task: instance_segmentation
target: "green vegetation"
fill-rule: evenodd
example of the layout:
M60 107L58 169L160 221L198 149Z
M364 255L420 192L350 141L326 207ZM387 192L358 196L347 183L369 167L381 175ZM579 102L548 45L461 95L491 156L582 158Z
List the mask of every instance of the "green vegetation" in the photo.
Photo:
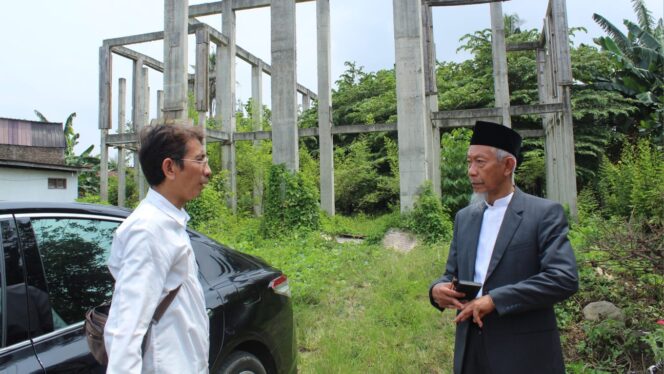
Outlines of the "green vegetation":
M220 143L206 145L214 178L199 197L187 205L193 227L234 248L263 258L286 273L291 281L300 353L300 370L304 373L442 373L451 371L454 326L451 313L441 314L429 305L427 285L443 271L453 215L468 203L469 188L465 159L470 132L463 128L441 133L441 169L442 199L435 198L430 185L425 185L412 212L403 216L399 212L399 165L396 133L345 134L335 136L335 203L338 215L329 217L318 211L318 145L315 137L300 140L300 172L291 174L283 166L271 166L271 141L236 143L238 212L233 215L224 202L230 197L226 175L221 170ZM599 48L587 45L570 46L574 80L572 99L580 219L571 226L570 238L576 252L580 274L580 292L556 308L569 373L639 372L664 359L664 326L657 323L664 318L664 174L662 102L664 95L662 80L664 32L662 19L655 23L642 0L633 0L638 23L626 22L627 36L600 15L594 17L609 35L596 40ZM356 62L348 62L333 92L333 125L396 123L396 80L393 68L366 73ZM464 35L461 48L472 53L472 58L462 62L438 62L436 72L440 110L494 107L490 29ZM511 105L538 104L535 54L527 51L508 54ZM523 160L516 172L517 186L534 195L546 196L543 139L525 139L523 146ZM381 239L388 228L404 228L418 234L421 244L408 254L382 249ZM625 323L584 321L582 310L588 303L603 300L612 302L624 311ZM539 41L538 30L521 30L518 15L505 16L507 43ZM238 131L252 131L251 112L262 109L263 130L270 130L270 110L248 104L236 114ZM513 117L513 127L520 129L541 129L541 119L536 116ZM300 114L298 127L317 127L316 102L312 108ZM257 184L264 189L262 218L252 218L257 202L252 191ZM65 130L69 157L74 158L70 147L77 140L69 119ZM362 244L338 244L333 237L345 235L365 239ZM132 177L128 177L127 196L131 206L137 197ZM117 201L117 181L109 179L109 201ZM85 201L98 201L93 190L85 188ZM220 124L210 118L206 126L219 130Z
M206 226L201 229L209 235L240 250L263 258L289 275L293 296L299 351L299 370L303 373L446 373L451 371L453 352L454 326L451 313L442 314L430 306L427 294L428 285L442 270L447 251L447 243L441 243L419 246L407 255L383 249L378 240L388 228L401 225L398 213L372 218L327 217L323 219L323 230L303 234L298 232L286 237L268 240L262 238L259 220L254 218L235 218L221 227ZM329 238L342 232L370 238L362 244L339 244Z
M266 186L264 214L261 224L261 231L264 237L276 237L293 232L305 232L319 228L318 192L315 186L309 181L303 177L302 173L288 171L284 164L271 166Z

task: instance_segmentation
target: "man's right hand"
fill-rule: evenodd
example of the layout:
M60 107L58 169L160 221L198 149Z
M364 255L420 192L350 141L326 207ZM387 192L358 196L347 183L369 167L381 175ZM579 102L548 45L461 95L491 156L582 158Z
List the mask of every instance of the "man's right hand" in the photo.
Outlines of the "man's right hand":
M453 289L452 283L438 283L433 287L432 292L432 296L435 302L442 308L456 309L459 310L465 305L458 300L466 295L462 293L458 292Z

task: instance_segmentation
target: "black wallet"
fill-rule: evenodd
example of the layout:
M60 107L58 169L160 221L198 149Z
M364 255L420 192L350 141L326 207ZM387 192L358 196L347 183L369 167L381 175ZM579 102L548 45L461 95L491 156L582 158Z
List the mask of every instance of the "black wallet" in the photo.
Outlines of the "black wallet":
M460 300L471 300L476 297L478 292L482 286L482 284L470 281L465 281L454 278L452 282L455 291L460 292L466 295Z

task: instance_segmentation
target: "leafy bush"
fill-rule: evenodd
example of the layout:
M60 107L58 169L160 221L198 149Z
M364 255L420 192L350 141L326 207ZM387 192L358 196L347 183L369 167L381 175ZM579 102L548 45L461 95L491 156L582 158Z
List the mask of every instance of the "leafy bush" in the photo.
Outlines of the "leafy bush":
M187 203L185 209L191 218L189 224L196 229L200 229L203 224L229 215L230 211L226 204L225 184L226 174L221 173L212 177L209 184L202 190L200 195L196 198Z
M445 207L449 208L450 214L454 215L459 210L467 205L472 191L470 182L467 176L466 159L467 150L472 132L468 129L460 128L441 134L441 142L442 142L440 167L441 171L441 180L442 202Z
M264 237L278 237L288 233L314 230L318 228L320 223L318 204L318 192L315 186L298 172L292 173L282 164L271 166L265 191L264 202L264 214L261 224L261 232Z
M440 200L433 192L432 186L430 182L426 182L420 189L419 195L412 211L406 214L405 219L407 228L411 230L424 239L428 243L433 243L445 238L449 237L453 229L453 225L449 217L449 213L444 208Z
M398 150L396 142L385 135L376 136L362 135L346 147L338 147L335 151L335 197L336 207L339 212L344 214L365 213L381 213L389 211L391 206L395 205L398 201L399 194L398 163Z
M556 308L566 359L578 363L568 366L568 371L577 373L602 371L615 372L641 371L658 361L662 351L662 329L656 323L664 309L662 290L664 286L664 264L662 260L664 244L664 226L616 216L604 219L590 188L585 188L579 196L579 221L572 226L569 236L576 253L581 287L579 292ZM616 325L613 321L591 322L583 320L582 308L589 303L602 300L610 301L623 309L626 318L624 324Z
M600 171L599 192L602 203L608 214L626 217L632 216L662 224L664 215L664 153L651 145L647 140L640 140L637 145L625 144L620 161L614 165L606 160L602 163Z

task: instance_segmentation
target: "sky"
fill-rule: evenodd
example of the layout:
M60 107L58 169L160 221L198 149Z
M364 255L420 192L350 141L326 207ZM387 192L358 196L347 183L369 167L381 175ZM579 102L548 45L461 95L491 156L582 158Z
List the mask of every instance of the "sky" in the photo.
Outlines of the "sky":
M39 110L50 122L63 122L75 111L74 130L81 134L76 152L81 152L90 145L95 145L95 153L99 153L100 133L98 126L98 84L99 48L105 39L127 36L163 30L163 0L0 0L0 117L17 119L38 120L33 110ZM395 59L392 16L393 5L391 0L330 0L331 16L331 36L332 80L336 81L345 68L344 61L353 61L367 72L393 68ZM438 61L461 61L471 57L465 53L456 51L463 35L490 27L490 12L488 3L467 6L437 7L433 10L436 53ZM593 44L592 39L605 34L592 19L592 13L599 13L624 31L623 19L636 19L630 0L567 0L569 27L585 27L588 33L578 32L573 43ZM297 82L317 92L316 54L315 1L297 4ZM237 44L270 64L270 8L237 11ZM510 0L503 2L503 14L517 14L523 22L522 29L541 29L549 0ZM113 59L113 133L117 128L117 80L122 77L128 79L127 118L130 118L131 61L116 55ZM237 60L236 86L238 99L244 102L251 96L251 67L242 60ZM151 118L156 117L156 91L162 88L161 73L149 70ZM158 42L133 45L129 47L163 61L163 44ZM645 0L655 19L664 18L664 0ZM263 76L263 101L269 106L270 86L269 77ZM199 18L220 31L221 15ZM189 37L189 63L193 65L194 37ZM210 2L190 0L189 5Z

